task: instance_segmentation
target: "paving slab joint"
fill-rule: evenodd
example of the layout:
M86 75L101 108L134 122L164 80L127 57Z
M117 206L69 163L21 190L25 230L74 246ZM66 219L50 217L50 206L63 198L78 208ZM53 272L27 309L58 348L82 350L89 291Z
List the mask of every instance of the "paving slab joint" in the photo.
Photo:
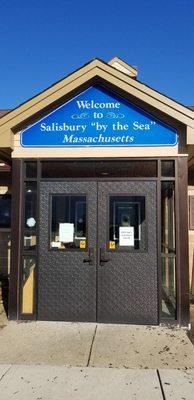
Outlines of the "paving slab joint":
M0 383L4 377L5 377L10 370L12 366L10 366L5 372L5 374L4 372L0 378Z
M163 399L163 400L167 400L166 399L164 391L162 384L162 383L161 379L160 374L158 369L156 370L158 378L161 391Z
M95 327L94 333L91 344L90 349L88 360L87 365L85 366L89 367L91 356L94 342L97 330L97 323Z

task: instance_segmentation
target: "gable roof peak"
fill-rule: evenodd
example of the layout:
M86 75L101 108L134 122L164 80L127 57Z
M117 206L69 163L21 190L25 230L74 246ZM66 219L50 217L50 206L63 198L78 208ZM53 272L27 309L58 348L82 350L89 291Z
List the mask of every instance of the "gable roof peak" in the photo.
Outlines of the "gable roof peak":
M119 57L115 57L107 63L116 69L124 73L132 78L136 79L137 77L138 72L137 67L133 66L132 66L128 64L120 58Z

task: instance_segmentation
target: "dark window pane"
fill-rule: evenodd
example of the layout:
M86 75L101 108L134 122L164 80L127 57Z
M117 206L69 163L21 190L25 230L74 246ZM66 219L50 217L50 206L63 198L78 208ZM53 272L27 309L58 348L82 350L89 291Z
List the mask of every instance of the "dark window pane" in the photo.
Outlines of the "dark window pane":
M163 257L162 260L162 319L176 319L176 261L174 257Z
M11 228L11 194L3 194L5 195L0 195L0 228Z
M110 161L71 161L65 162L61 161L53 162L43 161L41 165L42 165L42 177L45 178L84 177L138 177L157 177L157 161L121 161Z
M157 175L157 162L155 161L140 161L142 160L134 161L112 161L108 161L96 162L95 171L96 178L97 177L156 177Z
M86 230L86 196L66 195L52 195L52 204L51 227L51 248L59 249L78 248L82 249L86 248L87 237Z
M49 162L45 161L41 163L42 167L42 177L45 178L50 178L79 177L94 177L94 163L72 161L68 162L57 162Z
M26 178L36 178L37 176L37 163L35 162L26 162L25 165L25 170Z
M29 182L25 184L25 207L24 234L24 249L27 250L32 250L36 248L36 230L37 216L36 218L37 210L37 186L35 182Z
M110 205L109 211L110 215L109 230L109 243L108 245L109 249L120 249L132 251L135 250L146 250L146 233L145 210L145 197L141 196L110 196Z
M174 177L175 175L175 165L173 160L165 160L167 161L162 161L161 164L161 175L164 177Z
M161 251L166 254L171 253L175 253L175 186L174 182L162 182L161 185L161 236L162 240L161 242L162 246Z
M192 164L188 169L188 184L189 186L193 186L194 184L194 164Z

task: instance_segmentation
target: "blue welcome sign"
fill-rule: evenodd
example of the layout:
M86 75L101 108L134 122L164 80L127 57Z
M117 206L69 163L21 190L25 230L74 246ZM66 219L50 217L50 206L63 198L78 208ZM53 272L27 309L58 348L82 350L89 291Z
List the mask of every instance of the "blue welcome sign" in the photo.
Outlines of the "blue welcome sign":
M174 129L158 120L141 109L128 102L114 93L108 91L101 86L96 85L89 88L52 112L37 122L21 132L21 145L25 147L88 147L133 146L173 146L177 144L177 133Z

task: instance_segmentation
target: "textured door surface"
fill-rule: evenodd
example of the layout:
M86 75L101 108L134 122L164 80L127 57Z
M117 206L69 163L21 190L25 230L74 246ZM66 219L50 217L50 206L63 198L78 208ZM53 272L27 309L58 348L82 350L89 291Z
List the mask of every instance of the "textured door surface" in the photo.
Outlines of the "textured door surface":
M39 249L38 294L38 318L44 320L91 321L138 324L158 324L158 288L156 222L156 182L130 181L116 182L41 182L40 189L40 226ZM87 202L87 249L52 250L49 245L51 210L51 195L85 195ZM122 246L119 238L119 247L110 248L110 231L113 227L110 215L110 198L116 198L120 219L129 205L129 195L131 200L130 204L134 203L134 214L129 225L133 225L139 217L136 202L142 203L139 199L144 199L145 212L141 222L141 229L138 233L141 237L141 245L139 249ZM93 258L92 265L84 261L89 259L89 249L93 249Z
M134 181L132 182L98 182L98 244L99 254L98 277L98 308L97 317L99 322L125 323L138 324L158 324L158 289L157 266L156 214L156 182ZM145 200L145 205L144 238L142 236L144 250L127 251L127 248L121 246L119 250L115 249L107 250L109 243L109 199L110 195L115 196L143 196ZM103 255L107 261L100 265L100 249L106 249Z
M40 225L39 248L38 294L38 319L45 320L91 321L96 321L96 238L97 202L97 184L93 182L41 182L40 189ZM87 222L86 220L87 228L88 245L87 249L70 249L62 251L55 249L50 249L49 244L51 211L50 208L50 201L51 195L58 195L82 195L86 196ZM94 257L93 266L88 263L83 261L88 259L89 253L88 248L94 249Z

